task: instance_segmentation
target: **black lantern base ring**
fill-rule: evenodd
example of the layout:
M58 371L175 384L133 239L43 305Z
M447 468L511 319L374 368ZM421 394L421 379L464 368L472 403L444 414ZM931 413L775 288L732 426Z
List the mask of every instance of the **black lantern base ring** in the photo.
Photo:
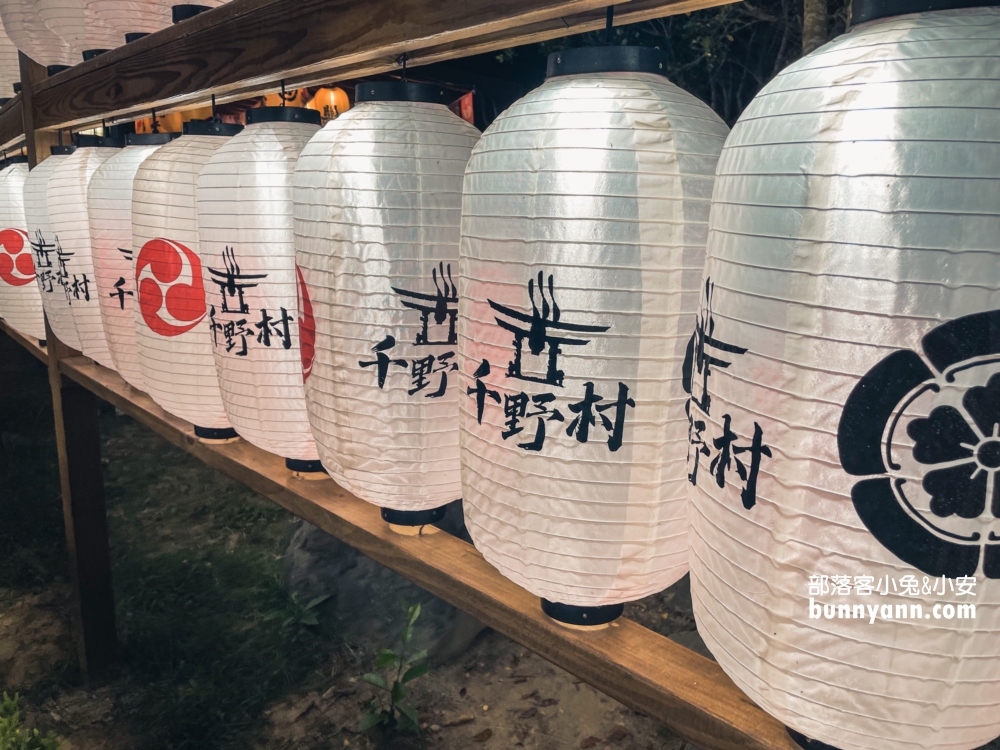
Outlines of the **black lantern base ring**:
M320 460L306 460L285 458L285 464L287 469L299 475L312 475L307 478L327 478L325 470Z
M811 739L791 728L786 726L786 730L791 739L800 747L806 750L839 750L838 748L820 741Z
M437 533L441 530L432 524L442 521L445 516L447 508L443 506L434 509L418 511L404 511L387 508L381 508L381 518L387 522L391 531L404 536L423 536Z
M231 442L239 438L238 434L234 428L207 428L194 425L194 434L201 442Z
M624 610L624 604L616 604L587 607L562 604L542 598L541 605L543 612L558 623L569 626L587 628L605 626L620 617Z

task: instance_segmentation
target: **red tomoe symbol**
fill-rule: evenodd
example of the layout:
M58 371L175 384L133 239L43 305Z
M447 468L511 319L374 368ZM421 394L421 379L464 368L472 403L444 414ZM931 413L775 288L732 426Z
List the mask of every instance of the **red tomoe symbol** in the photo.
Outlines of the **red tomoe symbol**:
M17 229L5 229L0 232L0 279L12 286L23 286L33 281L35 277L33 261L28 246L28 235L24 231Z
M300 351L303 370L303 383L307 380L311 373L315 352L315 321L311 302L305 282L300 269L296 266L298 285L299 325Z
M144 320L151 330L162 336L176 336L192 329L206 314L206 304L201 263L198 257L190 249L179 243L157 237L144 244L137 257L135 276L139 307Z

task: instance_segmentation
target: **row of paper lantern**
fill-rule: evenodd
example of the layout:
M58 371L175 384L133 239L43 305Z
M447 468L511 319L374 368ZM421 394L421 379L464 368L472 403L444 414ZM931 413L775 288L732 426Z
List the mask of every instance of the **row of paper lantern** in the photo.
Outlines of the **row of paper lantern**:
M11 96L11 85L20 80L17 50L21 51L29 58L55 72L50 66L68 67L101 52L120 46L126 42L126 35L130 40L168 27L174 19L180 20L202 10L222 5L226 0L198 0L198 5L182 5L172 0L0 0L0 95Z
M872 19L785 70L758 95L731 132L705 105L666 81L659 52L616 47L555 53L545 83L509 108L483 135L449 112L434 88L409 84L359 85L358 106L320 130L300 108L259 110L237 136L232 126L189 123L186 134L167 143L140 138L119 152L96 143L52 156L27 175L19 163L0 172L5 225L17 227L20 181L39 285L11 289L40 292L56 336L117 371L208 440L241 436L307 472L318 465L394 523L433 523L445 503L462 497L469 531L486 559L564 622L593 626L618 615L622 604L664 589L689 570L698 629L722 667L752 699L804 737L846 749L976 748L999 734L1000 430L1000 149L1000 11L978 8ZM8 278L28 278L25 230L5 230ZM846 603L900 620L831 618L822 605ZM975 617L943 620L931 605L976 604ZM17 326L10 287L0 309ZM836 589L823 599L824 576Z

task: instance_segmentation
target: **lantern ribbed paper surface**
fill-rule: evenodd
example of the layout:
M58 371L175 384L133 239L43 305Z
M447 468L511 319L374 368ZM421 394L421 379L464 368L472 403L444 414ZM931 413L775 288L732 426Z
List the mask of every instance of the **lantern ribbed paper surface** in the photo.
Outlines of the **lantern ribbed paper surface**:
M296 273L292 213L292 172L302 148L318 130L318 116L313 111L290 107L248 111L248 126L214 153L201 173L197 190L200 238L214 354L227 415L242 438L263 449L294 461L319 461L315 443L310 430L303 387L303 372L299 342L298 279ZM297 116L301 121L278 120Z
M0 99L14 96L13 84L20 81L20 74L18 54L17 48L9 38L4 29L0 27Z
M306 387L311 423L323 464L341 484L360 497L384 508L405 512L435 509L461 497L458 448L456 290L462 174L479 132L438 103L372 101L359 104L324 127L302 152L295 174L295 237L297 257L313 307L316 330L315 357Z
M0 5L0 15L6 35L16 47L30 58L42 65L72 65L81 60L71 56L69 45L53 33L44 23L34 0L1 0Z
M87 8L105 24L113 28L121 35L132 33L152 33L172 25L172 6L182 3L178 0L86 0ZM198 0L197 4L211 8L224 4L225 0Z
M88 190L88 205L97 295L108 346L114 367L131 386L145 390L138 359L134 305L134 273L132 235L132 202L133 182L140 165L162 145L170 136L146 135L133 138L161 141L139 145L129 145L106 160L92 176Z
M1000 201L1000 13L996 8L905 15L863 25L788 67L761 91L735 126L719 162L706 261L706 292L691 348L692 472L697 472L691 507L692 592L699 631L724 670L755 702L799 733L844 750L977 749L1000 733L1000 485Z
M504 575L543 599L577 607L615 605L663 590L687 571L684 402L680 376L685 340L697 306L713 172L728 129L708 107L654 72L612 72L555 76L510 107L486 131L466 170L463 207L460 324L463 491L467 523L477 547Z
M24 184L29 171L25 162L14 162L0 171L0 316L15 329L26 335L43 341L46 337L40 293L35 278L34 266L24 207Z
M24 205L29 237L32 245L36 278L44 309L50 328L57 338L69 347L79 351L80 343L70 305L73 294L73 279L67 272L65 255L56 244L51 224L48 206L48 191L50 178L58 166L71 155L73 147L53 147L59 149L60 153L54 153L29 172L24 185Z
M133 247L136 298L135 314L139 361L146 390L163 409L200 427L200 436L211 437L214 430L232 431L222 401L212 348L212 334L207 309L197 223L196 189L198 173L227 138L214 135L184 135L157 150L141 164L135 178L132 197Z
M124 36L99 18L95 12L89 8L87 0L34 0L39 14L48 29L67 44L70 50L70 56L74 63L81 62L83 52L91 50L108 50L124 44Z
M87 198L88 185L95 171L108 159L117 153L117 147L80 146L61 162L53 172L48 182L48 209L56 252L61 253L65 269L69 310L73 318L81 352L105 367L114 368L103 326L95 276ZM93 136L82 136L96 140Z

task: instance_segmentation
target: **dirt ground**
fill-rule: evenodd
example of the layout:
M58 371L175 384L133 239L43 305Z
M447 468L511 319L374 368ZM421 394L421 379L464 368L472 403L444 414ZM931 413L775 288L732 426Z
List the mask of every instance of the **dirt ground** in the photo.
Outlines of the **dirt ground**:
M318 623L310 624L303 598L288 588L291 541L303 527L290 514L198 462L105 405L100 422L123 667L98 688L86 690L75 662L50 411L42 369L23 397L0 407L4 482L11 491L0 495L0 560L14 561L0 569L0 688L21 693L28 725L58 734L65 749L253 748L259 750L330 748L585 748L681 750L685 744L659 724L630 710L496 632L484 630L458 655L436 663L428 674L411 683L410 701L421 715L419 736L356 731L372 696L371 686L361 680L402 616L394 596L424 602L426 627L446 626L455 613L385 569L365 559L351 561L332 597L314 608ZM698 648L685 580L662 594L629 606L627 615L689 646Z

